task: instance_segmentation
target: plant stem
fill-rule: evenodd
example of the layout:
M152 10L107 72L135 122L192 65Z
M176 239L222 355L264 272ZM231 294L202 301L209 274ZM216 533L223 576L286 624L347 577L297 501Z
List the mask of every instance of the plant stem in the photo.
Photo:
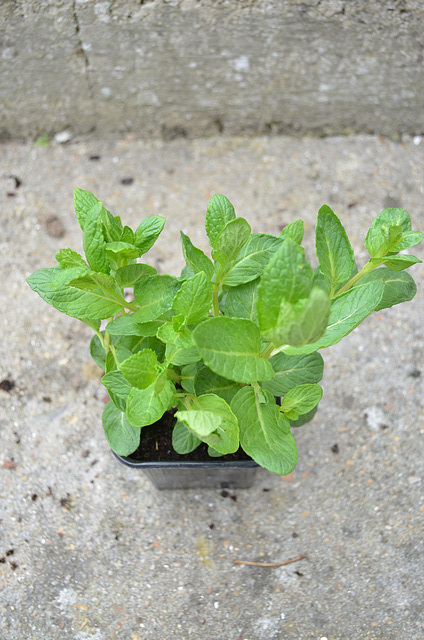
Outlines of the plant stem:
M264 358L268 360L271 355L273 350L274 350L274 346L272 342L270 342L265 348L260 355Z
M375 269L379 265L373 264L369 260L361 270L346 283L337 292L337 296L345 292L351 288L358 280Z

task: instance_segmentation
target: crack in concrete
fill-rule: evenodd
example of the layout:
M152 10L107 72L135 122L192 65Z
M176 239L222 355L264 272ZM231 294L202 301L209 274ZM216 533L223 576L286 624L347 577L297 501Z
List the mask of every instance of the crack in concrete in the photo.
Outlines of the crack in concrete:
M85 70L85 75L87 82L89 100L91 101L93 110L93 122L92 131L96 130L97 115L95 105L94 92L94 88L91 77L91 67L86 48L84 48L81 36L81 31L79 19L76 6L76 0L73 0L72 5L72 14L76 37L78 42L77 47L77 54L81 56L84 62Z

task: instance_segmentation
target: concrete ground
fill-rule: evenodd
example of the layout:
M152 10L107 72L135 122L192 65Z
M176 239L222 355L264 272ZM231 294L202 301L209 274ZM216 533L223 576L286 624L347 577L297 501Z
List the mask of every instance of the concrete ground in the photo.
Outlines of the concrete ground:
M152 212L165 215L168 221L160 241L147 257L160 271L178 273L182 263L178 229L188 232L195 244L207 249L202 225L208 198L215 192L225 193L256 231L278 232L282 225L301 216L306 222L306 248L312 254L314 218L321 203L331 205L347 227L361 265L367 259L361 244L372 218L387 206L402 206L411 213L415 228L424 229L424 140L405 138L401 144L370 136L318 139L264 138L250 139L218 138L147 143L129 139L106 143L91 139L41 147L8 143L0 148L1 251L0 434L0 640L177 640L186 638L220 640L420 640L424 637L422 548L424 519L422 439L423 431L423 352L424 270L420 264L411 270L420 288L414 301L374 315L339 344L325 351L324 397L314 422L296 431L300 463L291 477L281 478L260 469L253 488L221 494L221 489L159 492L138 473L117 463L108 449L99 420L106 394L88 354L89 329L51 308L30 291L24 280L33 270L54 264L54 253L63 246L82 248L72 203L72 189L76 186L91 190L130 226ZM280 568L236 565L234 560L279 562L301 554L307 558ZM422 246L412 252L423 259Z

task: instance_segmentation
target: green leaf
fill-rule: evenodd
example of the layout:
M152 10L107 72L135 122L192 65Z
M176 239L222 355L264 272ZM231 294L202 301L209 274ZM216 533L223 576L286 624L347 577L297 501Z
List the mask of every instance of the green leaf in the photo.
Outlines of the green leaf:
M384 284L383 294L378 304L375 308L375 311L391 307L400 303L412 300L417 291L417 287L412 277L407 273L403 271L392 271L385 267L377 269L362 277L356 286L360 286L376 280L381 280Z
M126 409L126 401L131 389L131 385L124 377L121 372L115 370L107 373L103 376L101 382L105 386L112 401L119 410L125 413Z
M83 246L87 261L91 268L97 272L110 273L110 266L106 250L106 243L103 231L103 226L100 215L103 207L102 203L100 201L87 215L84 223L83 242Z
M139 279L135 284L134 289L134 297L140 308L134 315L134 320L138 322L145 322L156 319L171 308L173 299L179 283L175 277L167 275L155 275L153 276Z
M72 281L85 275L83 270L78 268L64 269L54 267L37 271L26 279L32 289L38 293L47 303L66 314L77 318L98 319L108 318L117 314L122 310L122 305L115 299L122 294L118 290L107 293L98 288L88 291L84 291L72 285Z
M229 222L235 218L235 213L233 205L230 202L224 195L216 194L209 200L206 216L205 228L210 242L211 247L215 247L220 234L227 224Z
M144 336L143 325L135 322L132 315L124 315L113 320L108 323L106 327L107 332L112 335ZM157 327L156 329L153 335L156 333Z
M212 285L203 270L184 282L179 290L176 294L172 304L172 307L176 314L180 314L186 317L188 325L195 324L208 317L211 308L213 303L212 296Z
M115 279L117 283L120 287L130 287L134 285L137 281L139 279L144 276L150 276L156 274L156 269L146 264L138 263L136 264L131 264L120 268L116 271L115 275Z
M194 383L195 377L198 371L202 367L201 363L197 362L198 363L193 363L182 367L181 372L181 378L180 383L183 389L189 393L194 394L195 392L194 387Z
M229 404L241 386L238 383L231 381L215 373L204 365L196 374L194 381L194 389L197 396L200 396L207 393L212 393L224 399Z
M401 271L413 265L418 263L422 263L422 260L414 256L410 255L393 255L382 258L371 258L370 262L373 264L383 264L393 271Z
M82 257L82 256L75 251L69 248L63 248L54 256L62 269L77 267L89 271L89 266Z
M125 360L120 366L120 370L124 377L130 382L132 386L143 390L153 383L156 378L157 370L157 357L155 352L149 349L143 349Z
M307 413L313 409L318 404L322 397L323 389L317 384L301 384L289 390L282 400L281 409L288 419L298 420L299 416Z
M169 364L172 364L176 366L181 366L190 364L197 363L201 358L196 346L193 346L186 348L176 345L168 344L166 346L165 357Z
M320 270L332 285L342 284L350 278L354 261L354 252L345 230L339 219L326 204L319 209L315 233L316 237L316 249Z
M190 331L187 328L183 327L177 331L170 323L165 323L158 329L157 333L157 337L165 343L167 344L174 345L183 349L188 349L194 346Z
M372 257L382 257L390 253L394 254L420 243L424 236L422 232L413 232L411 229L411 220L409 214L404 210L400 208L388 208L381 212L374 220L366 236L365 242L365 246Z
M208 319L197 326L193 331L193 339L205 364L216 373L228 379L246 383L261 380L268 380L274 376L274 372L270 363L259 355L261 347L260 334L257 326L248 320L237 318L230 318L221 316Z
M279 237L285 239L290 238L300 245L302 241L304 232L304 225L302 220L298 219L290 223L284 227Z
M231 402L231 408L238 420L240 435L240 443L244 451L256 462L261 466L276 474L285 475L291 472L295 468L297 460L297 452L295 440L290 432L290 425L286 417L281 414L272 395L265 391L265 402L260 402L255 390L249 385L239 390Z
M246 318L256 323L257 317L256 307L257 297L257 290L258 280L254 281L251 281L241 285L230 287L225 298L225 315L235 317Z
M239 433L237 419L227 403L221 398L213 394L208 394L198 397L192 407L189 411L185 410L177 411L175 415L178 420L182 422L199 438L211 446L217 451L223 454L232 453L238 450L239 444Z
M278 397L283 396L291 389L303 383L316 383L321 380L323 373L324 361L320 354L315 352L310 354L290 356L282 352L271 357L269 361L273 367L276 373L273 379L260 383L263 389Z
M108 444L115 453L121 456L128 456L138 448L140 440L140 429L132 426L128 421L125 414L121 411L111 402L108 402L103 410L102 419L103 427Z
M233 261L227 264L224 282L225 286L231 287L241 285L253 280L261 276L270 259L278 248L282 244L283 240L267 234L251 234L246 243Z
M324 335L327 325L330 312L330 300L324 291L316 287L311 292L307 299L295 305L282 299L276 325L272 328L262 332L262 337L276 345L290 345L300 347L306 344L313 343Z
M213 262L203 253L203 251L193 245L189 237L181 231L180 233L184 258L187 265L191 272L195 274L203 271L210 281L214 272Z
M140 427L146 426L157 422L168 409L170 407L175 390L174 384L162 377L158 379L145 389L132 388L127 400L127 418L132 425Z
M293 428L298 428L312 421L317 411L318 407L317 406L313 408L313 409L306 413L299 416L299 418L295 420L290 420L290 427Z
M201 444L201 440L191 431L187 428L185 424L182 422L177 421L174 427L172 434L172 445L174 449L178 454L183 455L187 454L193 451Z
M98 336L94 335L90 342L90 354L95 363L104 371L106 367L106 354Z
M228 222L216 240L212 253L213 259L221 264L225 264L235 259L242 248L246 243L251 232L251 228L248 222L243 218L236 218Z
M121 232L119 237L119 241L133 245L135 244L135 234L131 228L125 225Z
M127 242L119 241L114 241L106 243L106 250L108 257L116 261L118 259L123 259L127 260L137 258L141 255L140 250L134 245Z
M378 305L381 299L383 293L384 285L383 281L377 280L362 286L355 287L333 299L331 305L331 309L327 329L323 337L317 341L299 348L288 347L283 350L288 354L305 353L310 353L319 349L335 344L348 334L362 322Z
M154 215L145 218L137 228L135 234L135 244L139 249L141 255L147 252L153 246L160 234L165 224L165 217Z
M280 306L282 301L292 305L309 296L313 275L311 267L304 257L304 250L289 237L281 245L268 262L258 286L258 299L257 303L258 317L262 333L276 326L280 312Z
M77 218L79 225L84 232L85 220L88 214L99 201L93 194L87 191L77 188L74 191L74 205Z

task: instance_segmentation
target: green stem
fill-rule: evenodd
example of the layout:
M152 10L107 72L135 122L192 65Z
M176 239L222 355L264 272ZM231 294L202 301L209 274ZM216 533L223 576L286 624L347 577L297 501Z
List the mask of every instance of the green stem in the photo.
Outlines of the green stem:
M167 369L167 373L174 381L179 382L180 382L181 378L176 372L171 369Z
M213 287L213 315L217 317L220 313L219 304L219 287L215 285Z
M375 268L380 265L376 264L372 264L371 261L368 261L361 270L346 283L337 291L337 296L345 292L351 288L358 280L375 269Z
M265 348L260 355L264 358L268 360L274 350L274 346L272 342L270 342Z

